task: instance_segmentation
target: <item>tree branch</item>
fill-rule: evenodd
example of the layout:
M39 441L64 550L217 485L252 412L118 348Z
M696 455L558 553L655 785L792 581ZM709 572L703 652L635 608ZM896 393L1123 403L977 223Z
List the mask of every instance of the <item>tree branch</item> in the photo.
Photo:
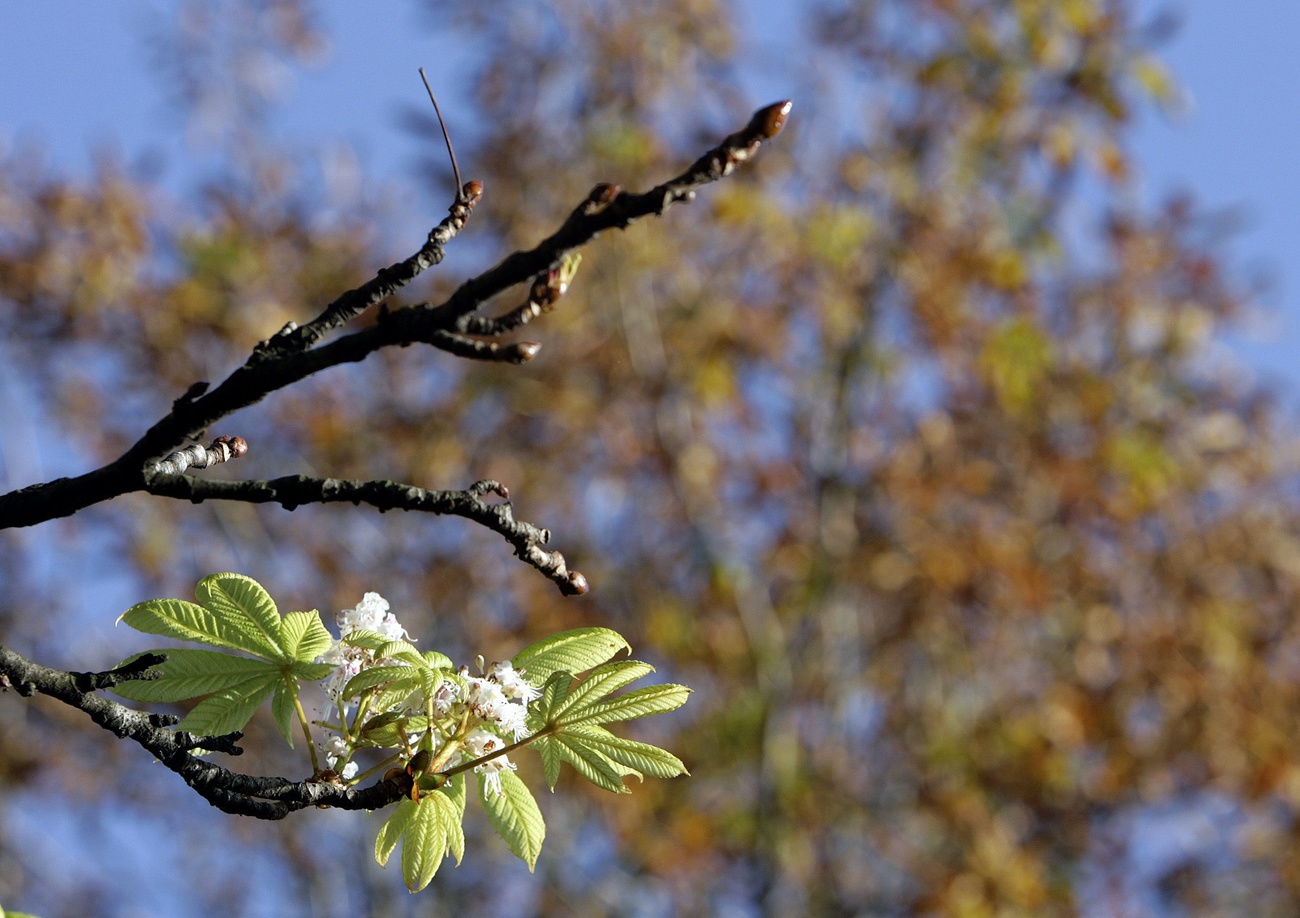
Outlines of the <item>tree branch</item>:
M213 390L197 382L126 453L108 465L74 478L63 478L0 495L0 528L23 527L74 514L91 505L137 490L201 500L219 495L219 486L198 497L193 484L166 483L158 474L159 459L221 419L325 368L360 360L382 347L423 342L463 357L517 363L530 360L540 346L527 342L507 344L477 340L469 335L496 337L526 322L564 292L556 280L565 257L606 229L626 227L645 216L660 214L676 203L691 200L699 187L724 177L755 154L763 142L776 136L785 125L792 103L782 102L758 110L745 127L708 151L679 176L642 194L623 193L616 185L599 184L552 235L527 252L515 252L484 273L463 283L442 305L421 304L380 314L377 325L320 345L323 336L383 300L442 259L445 245L461 231L482 191L480 183L470 181L419 251L404 261L381 270L371 281L341 296L304 327L290 325L255 348L248 360ZM559 583L565 592L578 592L559 554L542 550L545 539L518 535L513 519L490 526L514 543L517 554ZM512 286L533 281L528 302L495 321L474 315L486 302ZM393 500L389 489L420 492L391 482L353 483L358 489L371 484L378 499ZM464 516L481 522L507 510L485 504ZM315 487L307 483L281 486L300 493ZM266 493L263 486L242 493ZM282 478L261 486L295 481ZM453 494L466 492L421 492L425 494Z
M568 568L562 553L544 549L552 534L546 529L515 519L507 487L493 480L478 481L465 490L430 490L386 480L351 480L290 476L269 480L221 481L195 477L157 474L149 475L145 489L150 494L190 500L196 504L206 500L228 500L255 503L277 503L291 511L304 504L345 502L370 505L381 511L400 510L464 517L499 534L514 546L515 554L553 581L565 595L578 595L588 591L587 579L579 572ZM504 499L506 503L490 503L483 499L492 493Z
M285 778L246 776L195 756L191 751L197 748L239 756L238 733L217 737L203 737L167 729L177 718L139 712L94 694L93 688L129 678L148 678L141 660L107 673L70 673L41 666L0 645L0 688L12 688L25 697L42 694L85 712L93 722L120 738L134 740L214 806L228 813L266 819L281 819L295 811L315 806L353 810L381 808L409 795L412 778L402 773L363 788L351 788L323 779L296 782ZM147 666L161 662L154 654Z

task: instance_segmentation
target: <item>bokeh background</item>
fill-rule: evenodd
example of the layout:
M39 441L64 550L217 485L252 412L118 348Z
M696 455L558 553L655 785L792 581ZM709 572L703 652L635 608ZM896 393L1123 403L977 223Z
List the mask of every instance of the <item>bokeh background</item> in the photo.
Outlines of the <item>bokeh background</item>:
M336 369L239 414L214 432L246 437L250 456L210 475L384 477L440 488L496 477L594 585L590 596L566 600L495 537L463 522L336 507L283 509L128 498L31 530L2 532L0 640L38 661L75 670L103 669L149 642L112 621L142 598L188 595L202 574L233 569L261 580L283 607L336 610L377 589L425 646L493 660L557 629L600 623L621 630L662 677L697 689L684 710L628 729L683 756L694 775L615 798L566 777L542 802L550 835L534 876L473 816L466 861L414 898L370 857L377 817L322 811L271 824L216 814L164 769L58 706L0 694L0 903L48 916L121 915L1293 915L1299 913L1300 548L1294 384L1296 195L1294 56L1285 53L1300 16L1285 4L1192 4L1181 11L1125 0L912 0L731 4L703 1L316 4L303 0L190 0L177 4L13 4L0 12L0 329L0 473L5 491L111 460L196 379L222 379L259 340L414 249L448 206L453 182L414 68L430 69L467 173L488 190L468 229L408 299L445 296L462 278L550 231L597 180L641 189L672 174L765 102L794 98L791 126L757 161L665 217L596 241L562 307L526 330L544 350L526 367L473 366L415 347ZM308 766L283 748L268 719L252 724L240 769L298 777Z

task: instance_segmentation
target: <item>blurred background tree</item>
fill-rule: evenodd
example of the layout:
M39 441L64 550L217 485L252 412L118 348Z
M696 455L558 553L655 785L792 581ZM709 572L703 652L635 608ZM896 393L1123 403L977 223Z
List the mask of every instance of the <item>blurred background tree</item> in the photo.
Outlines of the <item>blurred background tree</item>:
M490 840L414 900L368 860L374 824L348 813L310 813L275 826L212 815L171 776L51 707L0 697L0 901L53 915L161 913L178 907L158 887L181 885L193 914L583 914L1292 915L1299 912L1299 557L1293 436L1266 392L1246 385L1211 348L1247 304L1212 225L1185 199L1151 211L1139 204L1126 138L1136 107L1169 103L1176 92L1149 48L1156 35L1125 0L867 0L738 6L709 0L426 2L428 28L462 35L469 67L459 100L480 127L461 155L488 192L460 246L473 258L532 244L601 179L639 190L671 173L759 104L787 94L797 101L789 135L752 168L655 224L599 240L561 307L532 328L543 354L526 368L463 365L415 348L327 374L240 414L252 450L237 474L387 477L439 488L497 477L593 584L589 597L567 599L474 526L330 507L185 506L134 496L53 526L54 540L5 531L0 639L51 665L99 669L135 649L108 625L131 601L187 593L198 576L225 568L253 575L292 608L351 606L368 589L382 590L414 634L491 659L556 629L601 623L620 630L666 678L698 689L689 707L639 735L681 753L694 777L646 785L628 799L581 791L542 800L551 831L535 878ZM181 202L109 159L87 183L68 182L18 154L0 163L0 318L13 366L76 472L112 458L194 380L218 378L283 322L301 319L411 243L388 238L380 194L332 198L330 182L305 180L268 130L260 73L318 54L325 39L306 0L194 0L155 38L159 68L195 133L216 130L219 164L200 193ZM242 770L292 774L296 765L255 720ZM756 45L752 32L769 15L789 25L787 54ZM449 292L461 276L452 258L422 290ZM99 568L94 592L73 581L91 557ZM452 187L441 162L428 181Z

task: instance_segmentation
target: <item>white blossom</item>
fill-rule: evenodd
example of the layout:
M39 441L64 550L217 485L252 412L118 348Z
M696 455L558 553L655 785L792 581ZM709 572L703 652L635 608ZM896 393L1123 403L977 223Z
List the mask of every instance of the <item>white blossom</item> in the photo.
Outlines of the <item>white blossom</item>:
M526 704L540 696L540 690L524 679L521 673L515 670L510 661L494 663L491 668L490 677L497 682L508 697L520 700Z

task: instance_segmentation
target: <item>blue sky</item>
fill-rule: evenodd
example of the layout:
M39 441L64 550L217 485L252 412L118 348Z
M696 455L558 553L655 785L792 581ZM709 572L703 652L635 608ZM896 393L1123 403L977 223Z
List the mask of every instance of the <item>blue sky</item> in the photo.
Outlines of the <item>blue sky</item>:
M1182 0L1141 0L1143 11L1171 10L1181 18L1181 28L1161 50L1191 101L1185 112L1170 119L1154 111L1144 114L1135 139L1144 195L1152 202L1177 189L1190 189L1204 208L1237 215L1241 227L1229 250L1241 275L1268 279L1260 317L1232 341L1234 350L1264 378L1285 378L1300 393L1300 155L1300 57L1294 50L1300 31L1300 4L1290 0ZM168 177L181 181L194 151L185 145L177 118L169 114L149 68L144 38L152 21L173 7L158 0L68 0L57 17L40 0L9 0L0 7L0 57L5 89L0 95L0 146L38 142L58 169L84 171L95 149L117 149L129 163L147 152L162 159ZM410 167L427 152L400 126L402 109L423 103L415 69L425 65L437 86L450 87L459 50L451 36L434 33L413 4L392 4L393 15L375 16L368 4L323 4L333 44L323 64L296 76L277 121L280 130L309 144L338 139L354 146L367 173L409 183Z

